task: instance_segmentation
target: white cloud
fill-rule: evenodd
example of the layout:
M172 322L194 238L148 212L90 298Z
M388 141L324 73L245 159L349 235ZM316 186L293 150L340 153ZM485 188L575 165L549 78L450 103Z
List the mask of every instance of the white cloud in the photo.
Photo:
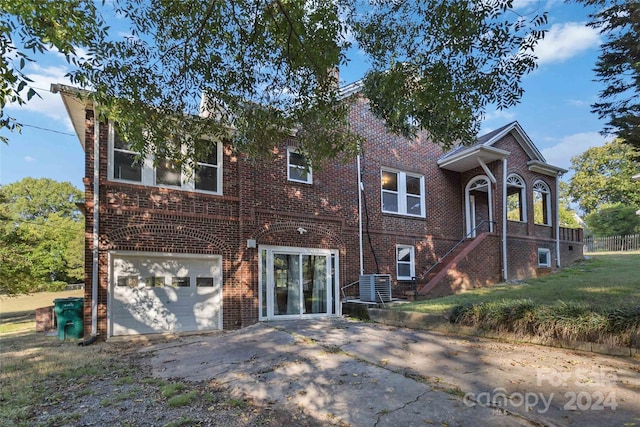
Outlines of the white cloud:
M586 101L584 100L574 99L570 99L567 101L569 105L576 107L581 107L590 106L591 102Z
M42 114L54 119L62 121L69 129L73 129L70 122L66 111L58 94L53 94L49 91L52 83L59 83L70 84L68 78L64 75L69 71L64 67L56 66L42 67L37 64L29 66L26 73L29 78L34 81L28 85L36 90L40 97L35 96L23 106L16 104L8 104L5 108L17 111L29 111Z
M555 145L542 149L541 152L547 162L553 165L568 169L571 164L571 158L582 153L590 148L604 145L607 139L597 132L586 132L566 136L560 140L556 140Z
M538 59L538 63L541 64L564 61L578 55L583 52L592 48L599 46L601 42L598 30L587 26L583 23L573 22L567 22L560 24L554 24L546 34L544 39L537 45L534 52Z
M33 162L37 160L33 157L29 156L25 156L24 159L25 162Z
M484 117L484 122L495 120L499 120L505 124L511 122L515 120L516 114L513 112L506 110L500 110L496 109L496 110L486 113Z

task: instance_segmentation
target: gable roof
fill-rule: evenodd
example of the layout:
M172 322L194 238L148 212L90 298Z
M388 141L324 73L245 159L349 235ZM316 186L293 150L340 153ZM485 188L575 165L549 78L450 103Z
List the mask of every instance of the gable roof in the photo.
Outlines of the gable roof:
M62 84L52 84L50 89L52 93L60 93L61 97L83 149L85 149L85 112L86 108L90 108L94 105L89 96L90 92L82 89Z
M567 170L548 164L541 153L517 121L514 121L477 138L473 144L469 145L458 145L438 159L438 165L443 168L453 170L460 172L478 166L476 161L474 165L474 160L478 158L485 162L499 160L507 157L511 153L494 147L495 144L506 136L511 134L525 152L530 159L527 164L530 170L552 176L556 176L567 172Z

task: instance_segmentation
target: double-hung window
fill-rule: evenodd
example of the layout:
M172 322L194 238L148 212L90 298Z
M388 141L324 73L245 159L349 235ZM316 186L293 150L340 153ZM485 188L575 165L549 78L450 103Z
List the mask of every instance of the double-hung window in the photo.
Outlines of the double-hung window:
M381 170L381 189L382 211L388 213L393 213L412 216L425 217L424 176L399 171L387 170Z
M155 164L151 158L139 158L138 153L132 150L130 145L119 136L114 125L110 123L109 130L109 154L108 179L118 181L137 183L147 186L159 186L175 188L184 190L210 193L221 195L223 185L222 181L223 167L222 142L212 141L200 141L201 145L209 148L209 153L196 161L195 170L190 171L189 167L172 158L172 153L182 149L180 139L176 138L170 143L166 153L161 153Z
M312 171L304 155L294 149L290 148L287 151L287 166L288 180L298 182L310 184L312 183Z
M414 247L409 245L396 245L397 278L397 280L411 280L415 275L415 256Z
M211 152L206 156L200 159L197 163L197 169L195 173L195 189L197 190L211 192L219 192L220 175L221 171L218 160L218 151L217 144L214 143L211 148Z
M112 174L113 179L120 180L138 182L142 182L142 160L136 159L136 152L131 150L130 144L121 138L117 133L113 127L110 127L110 132L112 137L113 145Z
M181 187L182 181L182 168L180 163L170 158L170 153L165 153L166 157L158 159L155 169L155 185ZM175 138L169 145L169 150L180 150L180 142Z

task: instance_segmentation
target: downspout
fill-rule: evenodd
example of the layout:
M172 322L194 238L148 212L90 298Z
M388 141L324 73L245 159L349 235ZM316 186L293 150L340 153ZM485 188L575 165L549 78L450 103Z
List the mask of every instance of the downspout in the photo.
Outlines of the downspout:
M357 156L357 171L358 177L357 181L358 189L358 209L359 241L359 261L360 275L364 274L363 248L363 236L362 213L362 195L363 187L361 175L361 170L360 153Z
M503 208L502 223L502 246L503 268L503 278L505 282L508 281L508 263L507 256L508 252L507 243L507 179L507 173L508 169L507 164L507 160L506 156L503 160L503 164L502 201Z
M561 174L559 173L556 177L555 202L555 224L556 246L556 262L557 268L561 268L560 241L560 234L559 229L560 231L559 220L559 200L560 178Z
M93 153L94 158L93 173L93 247L92 251L93 255L92 260L92 314L91 337L97 337L98 298L99 268L99 212L99 161L100 157L99 146L99 135L100 137L98 112L94 100L94 130Z

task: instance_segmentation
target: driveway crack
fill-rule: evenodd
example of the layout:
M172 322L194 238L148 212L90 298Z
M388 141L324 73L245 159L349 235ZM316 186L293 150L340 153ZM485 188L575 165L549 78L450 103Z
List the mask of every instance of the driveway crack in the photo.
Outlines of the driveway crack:
M387 416L404 409L409 405L417 402L430 391L426 390L418 395L416 398L407 402L393 410L388 410L384 409L376 413L377 417L375 424L374 422L374 427L375 427L379 424L383 417Z

